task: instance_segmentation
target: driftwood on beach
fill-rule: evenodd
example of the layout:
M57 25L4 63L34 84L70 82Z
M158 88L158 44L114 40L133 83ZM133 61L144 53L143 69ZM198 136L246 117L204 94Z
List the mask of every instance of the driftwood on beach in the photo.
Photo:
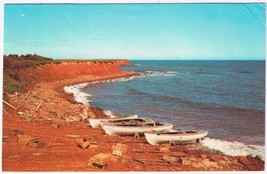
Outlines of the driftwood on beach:
M17 108L12 105L4 100L3 101L4 103L12 108L16 110Z

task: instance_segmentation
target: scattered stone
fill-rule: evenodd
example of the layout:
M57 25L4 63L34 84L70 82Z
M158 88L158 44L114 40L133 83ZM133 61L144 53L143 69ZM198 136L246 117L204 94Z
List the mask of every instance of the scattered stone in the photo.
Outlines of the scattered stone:
M78 148L79 147L83 149L85 149L89 147L90 143L88 139L86 138L79 138L77 141Z
M201 158L207 158L207 155L201 154L203 155L200 155Z
M249 157L243 156L242 156L238 158L238 162L246 167L250 170L255 170L255 165L252 164L248 158Z
M251 164L247 157L246 156L242 156L238 158L238 161L239 163L245 165L243 166L247 166L251 165Z
M214 162L218 162L219 160L217 157L213 156L209 156L209 159Z
M261 157L257 155L255 158L256 159L260 161L263 161Z

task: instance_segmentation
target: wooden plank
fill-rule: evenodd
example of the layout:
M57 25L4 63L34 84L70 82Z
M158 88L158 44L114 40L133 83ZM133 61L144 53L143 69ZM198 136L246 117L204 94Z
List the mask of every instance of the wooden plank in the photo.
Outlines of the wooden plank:
M80 135L64 135L65 137L72 138L80 138Z
M15 110L18 109L12 105L4 100L3 101L4 103L9 106Z
M168 155L163 155L162 158L162 160L164 160L170 163L176 163L178 161L177 157L172 156Z
M42 100L37 107L35 111L37 112L43 103L43 100Z
M133 160L142 164L145 164L145 162L138 159L133 158Z
M155 151L141 150L132 150L133 153L163 153L165 152Z
M171 164L165 161L161 160L144 159L141 159L133 158L133 160L139 163L147 165L158 165L173 166L178 166L178 164Z
M164 163L145 163L148 165L158 165L171 166L178 166L178 164L174 164Z
M136 160L147 162L154 162L163 163L167 163L167 162L163 160L159 160L147 159L138 159ZM135 157L135 159L136 159L136 158Z

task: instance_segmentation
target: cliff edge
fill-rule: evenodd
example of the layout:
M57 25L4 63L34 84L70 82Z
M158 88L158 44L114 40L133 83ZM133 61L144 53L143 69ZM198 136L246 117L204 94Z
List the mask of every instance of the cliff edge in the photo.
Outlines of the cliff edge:
M21 56L13 55L4 56L4 92L10 93L19 92L25 92L30 89L39 83L46 82L51 82L59 80L75 78L79 76L83 76L87 75L95 76L110 75L124 72L120 68L120 66L127 66L132 64L127 60L55 60L36 55Z

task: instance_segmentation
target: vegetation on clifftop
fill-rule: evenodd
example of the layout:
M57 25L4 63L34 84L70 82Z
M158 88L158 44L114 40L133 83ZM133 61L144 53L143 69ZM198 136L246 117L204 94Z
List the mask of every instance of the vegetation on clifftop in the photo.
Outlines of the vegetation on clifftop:
M3 88L4 93L8 93L10 94L16 92L25 92L29 89L28 88L27 84L21 79L20 78L18 74L20 69L34 67L38 66L52 63L53 64L58 64L64 62L89 62L87 61L94 62L108 62L117 60L115 59L64 59L53 59L34 54L19 55L15 54L11 54L7 56L4 56L4 61Z
M27 91L27 84L20 79L18 73L20 69L29 67L33 67L44 64L53 62L53 59L48 58L37 55L36 54L32 55L31 54L23 55L19 56L15 54L11 54L7 56L4 56L4 60L3 65L4 63L3 76L3 91L6 93L23 92Z

